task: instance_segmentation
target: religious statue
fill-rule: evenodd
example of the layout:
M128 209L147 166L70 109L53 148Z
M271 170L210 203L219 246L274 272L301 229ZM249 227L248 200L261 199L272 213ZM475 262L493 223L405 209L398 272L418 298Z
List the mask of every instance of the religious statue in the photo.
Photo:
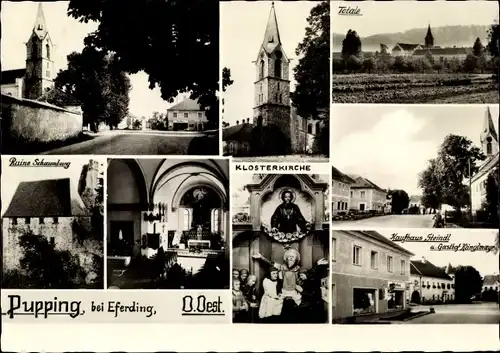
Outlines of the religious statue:
M300 305L302 296L300 294L303 290L299 284L300 262L300 254L298 250L289 246L285 251L283 256L284 264L274 263L264 257L259 253L255 253L253 256L254 259L258 259L270 266L274 266L279 272L279 276L282 281L282 297L285 298L287 297L293 299L296 304ZM320 259L317 263L316 266L328 265L328 260L324 259Z
M193 216L192 220L191 229L195 229L197 230L199 226L206 227L207 221L209 224L210 218L210 209L207 205L207 201L206 198L207 194L207 190L203 188L197 188L192 191L193 201Z
M293 203L294 195L291 190L286 189L280 195L283 202L277 207L271 218L271 232L276 233L276 232L287 233L305 233L308 229L310 225L305 219L297 205Z

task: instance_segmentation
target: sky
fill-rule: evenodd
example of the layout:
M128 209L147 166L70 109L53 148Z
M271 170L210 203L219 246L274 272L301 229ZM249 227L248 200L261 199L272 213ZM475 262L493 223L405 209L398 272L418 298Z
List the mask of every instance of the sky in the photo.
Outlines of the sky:
M347 174L358 174L371 180L382 188L403 189L410 195L421 195L420 190L417 186L419 173L427 167L427 161L437 155L437 150L447 134L451 133L465 136L473 141L474 145L480 147L480 138L486 109L486 105L411 105L407 106L389 105L370 105L369 109L364 105L333 105L331 110L332 132L330 160L336 168ZM497 134L499 110L498 106L489 105Z
M31 34L36 17L39 2L16 2L2 1L1 22L2 31L1 48L1 56L2 70L25 68L26 52L26 44ZM48 30L54 45L53 53L56 72L67 67L67 55L75 51L80 53L84 46L83 39L90 33L97 29L97 23L91 22L85 24L67 16L68 1L59 1L55 2L44 2L43 7ZM132 87L130 94L130 101L129 110L132 115L150 117L154 111L163 112L175 103L169 103L162 100L159 88L149 89L148 77L143 71L130 76Z
M331 32L344 34L351 28L355 29L360 37L364 37L381 33L392 33L401 32L415 28L425 28L429 23L434 27L449 25L491 25L495 19L498 23L498 3L494 1L390 1L369 1L348 3L352 8L359 7L362 16L346 16L338 14L339 5L346 5L346 2L331 2Z
M224 111L223 120L233 125L239 120L250 118L252 120L253 115L255 68L254 64L262 43L271 7L271 1L248 2L244 1L233 1L231 2L220 2L220 66L231 69L231 79L235 81L224 93ZM281 40L285 53L291 61L289 68L292 92L294 90L293 69L298 64L298 59L295 54L295 50L304 37L307 24L306 20L312 8L319 3L315 1L299 1L289 2L275 1L275 7Z
M1 214L3 215L6 210L20 182L53 179L70 178L74 186L78 186L79 180L83 165L89 163L89 157L77 157L73 156L69 157L61 156L57 157L43 156L10 156L8 157L2 157L2 161L1 206ZM28 161L33 165L36 163L35 160L47 162L56 162L59 160L60 163L71 162L68 168L58 167L46 167L42 166L36 167L9 167L11 158L15 158L17 162Z
M446 266L450 263L455 267L459 265L466 266L472 266L478 270L482 276L499 273L499 255L491 252L487 253L480 251L473 252L469 251L430 251L429 246L438 244L418 242L407 242L403 243L399 242L397 244L415 254L411 259L419 261L423 257L428 261L439 267ZM472 232L469 230L464 231L454 231L451 236L449 243L459 244L462 243L467 243L471 245L495 245L497 230L493 230ZM408 232L403 232L399 230L389 231L388 230L379 233L390 239L391 235L397 232L399 236L404 236ZM427 230L412 230L411 236L421 236L425 238L430 232ZM446 235L444 232L440 233L435 232L434 235Z

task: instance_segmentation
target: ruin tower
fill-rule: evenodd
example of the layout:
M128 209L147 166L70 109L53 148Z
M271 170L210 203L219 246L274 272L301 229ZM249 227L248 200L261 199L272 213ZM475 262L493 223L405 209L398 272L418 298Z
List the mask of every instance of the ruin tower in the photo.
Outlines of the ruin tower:
M255 91L254 100L254 109L253 120L255 126L275 126L279 128L287 138L290 138L291 113L290 102L289 60L283 49L280 37L277 18L273 2L271 8L267 24L263 41L259 49L255 63L256 71L256 80L254 84Z
M54 70L53 53L53 45L47 27L42 4L39 2L37 14L31 35L26 44L27 53L26 60L25 90L24 97L30 99L37 99L47 90L53 87Z

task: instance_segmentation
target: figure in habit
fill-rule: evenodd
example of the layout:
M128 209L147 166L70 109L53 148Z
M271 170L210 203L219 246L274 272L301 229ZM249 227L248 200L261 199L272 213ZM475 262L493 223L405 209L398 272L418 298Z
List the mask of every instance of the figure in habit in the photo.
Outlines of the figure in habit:
M271 230L274 234L275 232L290 233L294 233L296 232L305 233L309 225L302 214L298 206L293 201L293 193L289 190L284 190L281 195L282 202L276 209L271 218Z
M279 276L282 280L282 294L283 298L290 298L294 300L295 304L300 305L301 303L302 297L301 293L303 289L299 286L300 256L299 251L293 248L289 248L285 250L283 258L285 264L273 263L264 257L259 253L255 253L252 257L272 266L273 266L279 270ZM317 263L316 266L328 265L328 260L324 259L320 259Z

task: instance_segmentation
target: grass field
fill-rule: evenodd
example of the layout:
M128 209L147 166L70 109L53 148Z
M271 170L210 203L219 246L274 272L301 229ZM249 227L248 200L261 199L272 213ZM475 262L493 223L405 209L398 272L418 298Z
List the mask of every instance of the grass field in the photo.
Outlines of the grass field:
M333 76L332 94L334 103L461 103L466 104L477 103L499 103L498 88L490 74L399 74L343 74Z

